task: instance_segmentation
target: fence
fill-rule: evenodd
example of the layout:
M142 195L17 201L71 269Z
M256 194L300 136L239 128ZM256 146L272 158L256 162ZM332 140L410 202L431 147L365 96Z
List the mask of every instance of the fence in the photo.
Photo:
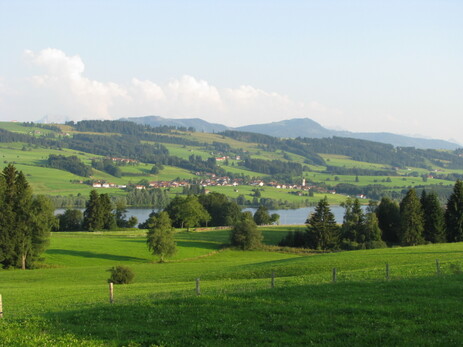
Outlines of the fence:
M383 272L383 276L377 276L374 280L383 280L390 281L394 269L389 263L385 263ZM336 283L340 280L339 276L343 273L341 268L333 267L331 273L331 278L328 282L328 273L326 273L326 279L323 283L331 282L332 283ZM267 278L268 288L274 288L278 287L278 282L277 271L274 270L270 272ZM117 292L113 283L109 283L109 303L114 304L117 300ZM196 296L202 295L203 293L201 289L201 278L195 278L195 284L193 288ZM442 270L440 261L436 258L434 267L436 276L440 276L444 274ZM449 263L449 267L452 273L462 273L461 269L459 265L451 263ZM258 283L262 283L263 277L258 278L247 278L245 279L252 283L251 286L253 291L257 288L252 285L257 283L248 280L258 281ZM0 294L0 319L4 317L4 305L2 301L2 294ZM281 279L288 278L303 278L305 275L287 276L282 275ZM206 286L206 293L214 294L214 290L207 291L208 288ZM223 281L220 281L219 287L224 286ZM311 284L315 284L320 283L311 281ZM352 270L347 270L347 273L352 273ZM405 278L396 276L395 279ZM164 293L170 293L167 289ZM169 283L165 283L166 287L170 284ZM209 282L217 281L216 279ZM7 307L5 311L9 311ZM361 269L356 274L363 270ZM182 288L181 291L186 290ZM205 283L208 282L207 278ZM379 274L376 271L375 274ZM373 279L371 276L369 279ZM262 288L260 284L259 288ZM223 293L226 291L220 291ZM237 292L237 290L232 292ZM284 282L282 286L284 286Z

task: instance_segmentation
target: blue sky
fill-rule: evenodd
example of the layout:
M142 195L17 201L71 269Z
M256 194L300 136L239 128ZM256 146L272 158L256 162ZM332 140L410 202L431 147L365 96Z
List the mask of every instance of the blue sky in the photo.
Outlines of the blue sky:
M308 117L328 127L356 131L383 131L455 140L463 144L462 120L463 110L463 1L425 1L193 1L0 1L0 120L21 120L36 121L46 116L51 120L100 118L105 119L153 114L173 118L199 117L209 121L232 125L269 122L298 117Z

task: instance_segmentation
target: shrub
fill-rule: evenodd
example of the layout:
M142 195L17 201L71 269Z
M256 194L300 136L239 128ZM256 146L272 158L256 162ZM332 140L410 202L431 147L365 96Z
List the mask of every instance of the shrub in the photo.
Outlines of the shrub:
M462 272L461 265L457 263L451 263L450 266L450 271L454 274L461 274Z
M121 265L110 268L110 269L106 270L112 274L108 280L108 283L113 282L111 283L118 284L128 284L132 282L134 277L134 273L133 272L129 267Z

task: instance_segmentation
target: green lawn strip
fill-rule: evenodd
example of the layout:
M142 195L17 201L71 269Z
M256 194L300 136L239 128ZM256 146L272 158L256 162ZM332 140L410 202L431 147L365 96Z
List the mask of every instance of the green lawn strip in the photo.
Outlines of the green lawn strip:
M205 286L201 297L196 297L193 288L174 293L149 294L146 290L135 297L126 292L131 286L116 286L116 304L105 303L103 296L96 302L85 305L74 305L40 314L40 318L11 318L3 320L0 336L11 344L33 345L27 341L65 341L70 345L78 345L84 342L109 345L124 345L128 344L181 346L188 345L247 345L251 342L256 345L306 345L310 344L335 345L438 345L455 346L460 344L463 334L460 329L463 319L460 313L463 307L459 293L463 280L461 276L454 275L438 278L432 277L394 281L357 282L313 285L308 284L290 285L274 288L241 288L238 282L234 291L224 293Z
M459 345L461 338L461 293L462 275L454 275L463 261L463 243L445 244L307 255L265 251L240 251L228 249L217 252L228 239L228 230L199 230L195 232L178 232L175 237L179 245L178 258L160 265L146 248L143 230L131 230L126 232L90 233L54 233L44 263L49 267L30 271L0 270L0 292L3 296L5 318L0 321L0 344L27 346L47 344L69 346L92 345L196 345L248 345L250 340L257 345L305 345L309 344L348 345ZM107 268L117 264L129 265L135 273L135 284L115 286L115 305L108 304ZM270 226L261 228L267 243L274 243L288 227ZM195 295L195 278L201 278L201 297ZM270 289L270 276L274 271L276 288ZM337 283L332 283L332 268L337 268ZM436 277L436 258L440 261L441 275ZM390 271L390 281L385 280L386 262Z

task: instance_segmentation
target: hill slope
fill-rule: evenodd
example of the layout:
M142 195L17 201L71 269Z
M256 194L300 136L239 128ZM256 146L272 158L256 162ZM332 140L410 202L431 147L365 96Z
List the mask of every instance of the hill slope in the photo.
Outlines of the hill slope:
M138 124L146 124L154 127L161 126L172 126L188 128L193 127L196 131L213 133L228 130L235 130L258 133L276 137L289 138L304 137L308 138L345 137L379 142L401 147L412 147L424 149L441 149L454 150L463 146L452 142L436 139L427 139L382 132L377 133L340 131L328 129L322 126L318 123L308 118L298 118L262 124L255 124L232 128L220 124L210 123L199 118L185 119L172 119L155 116L139 117L123 118L120 120L125 120L132 121Z

